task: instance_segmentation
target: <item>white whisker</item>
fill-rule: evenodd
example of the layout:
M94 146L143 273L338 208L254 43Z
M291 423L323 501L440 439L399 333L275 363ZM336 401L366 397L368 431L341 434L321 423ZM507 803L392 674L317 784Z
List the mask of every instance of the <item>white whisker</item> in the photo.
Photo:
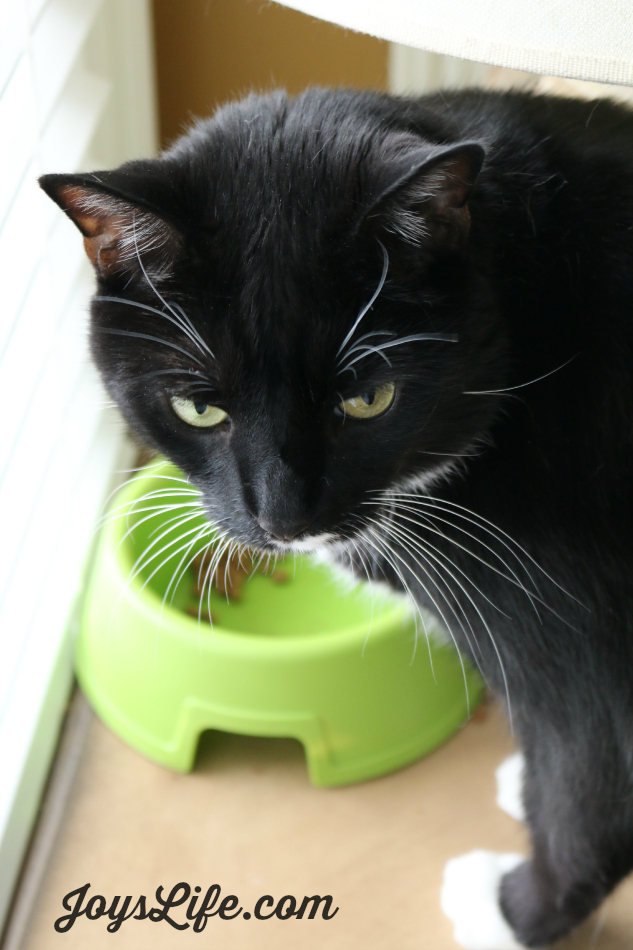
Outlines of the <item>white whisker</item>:
M410 664L414 662L417 650L417 645L419 636L418 629L418 616L422 623L428 650L432 675L435 683L436 682L429 638L424 618L418 605L401 571L398 566L389 555L390 548L383 539L379 537L369 528L366 530L373 535L376 543L370 540L370 538L364 535L365 543L369 544L377 553L381 557L389 564L396 574L403 588L406 592L410 603L414 609L414 618L415 628L414 647L411 659Z
M137 243L135 221L135 215L133 212L132 221L134 244L136 255L139 265L146 280L152 290L164 306L168 309L175 319L180 320L181 329L191 338L191 330L187 333L186 328L182 324L182 318L179 318L178 312L174 310L160 293L152 282L142 262ZM200 336L198 332L194 330L193 341L202 352L206 352L212 359L215 359L214 355L208 346ZM185 317L192 329L194 329L189 318Z
M485 619L473 599L468 595L467 591L463 591L468 598L479 618L490 640L498 661L504 685L504 689L508 706L508 715L510 730L513 731L513 717L508 682L502 658L494 637ZM447 624L447 628L453 637L449 626Z
M394 537L394 541L401 544L408 551L414 562L424 573L440 594L458 623L470 648L475 663L479 666L473 646L461 620L444 592L437 582L420 562L409 544L401 537ZM456 595L438 569L433 566L422 551L418 549L420 555L432 570L436 573L449 592L462 613L471 631L475 643L481 655L475 633L465 611ZM420 585L437 609L454 644L459 654L459 648L451 627L443 613L425 585L421 582L418 576L414 575ZM393 534L399 535L397 527L390 520L388 525L382 524ZM460 660L466 688L467 702L469 702L465 669L462 658L460 653ZM453 577L470 601L471 598L458 581ZM449 575L453 576L449 570L439 562Z
M509 577L493 565L473 552L468 548L447 535L443 532L436 529L426 520L423 522L401 513L402 511L407 510L407 506L397 505L398 514L404 520L423 528L423 529L441 537L459 549L462 550L487 567L522 590L530 600L536 611L536 607L533 603L533 598L540 599L528 591L514 572L497 553L488 548L506 567L513 576ZM497 610L507 619L511 619L508 615L487 598L481 591L478 592ZM458 530L456 526L443 519L438 519ZM482 543L476 538L465 531L463 532L477 542ZM459 570L469 581L469 583L473 583L464 572Z
M154 506L150 508L138 509L135 514L150 511L144 517L134 521L127 529L125 533L119 541L115 550L118 551L121 546L133 533L139 526L156 518L160 519L158 525L148 534L148 539L152 538L154 534L164 526L170 525L182 516L183 509L192 508L197 508L201 515L204 510L196 503L189 503L187 504L179 503L168 506ZM176 511L180 513L171 518L165 519L159 516L170 512L170 511Z
M200 552L196 551L189 561L185 563L189 552L195 543L202 538L214 537L213 527L208 523L201 528L200 532L194 539L176 567L164 593L163 606L171 589L170 605L173 604L173 600L177 589L181 582L188 568L193 561L198 556Z
M128 486L135 483L140 480L148 477L149 470L166 465L162 458L157 461L146 466L141 466L137 468L125 470L119 470L114 474L121 474L136 473L135 477L126 480L121 484L117 485L108 495L101 506L101 510L108 514L108 506L111 499L117 494L121 492ZM189 485L187 480L173 476L162 475L153 473L151 475L152 481L158 478L171 481L178 482Z
M199 341L197 331L195 335L191 332L187 326L183 325L181 318L172 316L169 314L145 304L125 298L110 296L95 295L92 300L103 302L108 302L117 303L138 308L143 311L162 317L180 329L201 352L210 356L215 360L215 357L206 344L202 345Z
M552 375L571 363L580 353L576 353L572 357L562 364L554 369L536 378L524 383L509 387L484 391L464 391L463 395L486 395L501 394L524 388L542 380Z
M97 327L96 330L103 333L125 337L129 337L143 339L158 343L180 352L199 365L203 367L204 365L200 360L184 348L177 345L162 338L140 332L104 327Z
M383 267L380 280L376 290L370 300L361 310L352 327L344 339L336 353L336 358L340 355L353 336L355 331L363 318L373 305L380 293L384 285L386 279L389 263L388 253L383 243L378 240L383 252ZM346 356L341 356L341 362Z
M476 526L485 525L492 529L491 533L494 538L496 532L517 548L552 584L585 609L589 609L551 577L547 571L514 539L495 524L482 516L463 506L443 498L438 500L429 495L425 498L418 493L389 489L389 493L399 497L405 497L416 500L420 503L425 501L432 506L446 505L476 519ZM379 496L385 492L377 492Z
M183 539L200 530L199 524L176 537L171 539L167 544L147 557L153 546L159 543L164 537L191 520L198 518L198 513L188 515L183 519L181 524L174 525L163 532L148 546L144 550L135 563L130 574L129 583L133 582L137 576L146 570L153 561ZM180 552L182 547L174 551L145 578L141 590L147 585L166 561Z
M339 372L343 373L354 366L357 362L365 357L371 352L378 354L391 366L390 362L385 355L383 351L392 347L401 345L405 343L417 341L427 341L458 342L459 338L457 334L437 333L421 333L407 336L383 343L377 346L366 345L359 347L355 347L346 354L346 357L359 350L364 351L347 363Z

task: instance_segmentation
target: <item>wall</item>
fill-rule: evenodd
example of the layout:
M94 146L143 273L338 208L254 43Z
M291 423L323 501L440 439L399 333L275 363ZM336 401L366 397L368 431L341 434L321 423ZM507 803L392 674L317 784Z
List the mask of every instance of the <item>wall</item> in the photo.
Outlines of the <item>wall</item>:
M383 90L387 88L388 44L370 37L350 32L275 4L253 0L154 0L154 14L162 142L168 143L181 133L193 117L208 116L217 105L252 90L266 90L281 86L295 94L309 85L330 85Z

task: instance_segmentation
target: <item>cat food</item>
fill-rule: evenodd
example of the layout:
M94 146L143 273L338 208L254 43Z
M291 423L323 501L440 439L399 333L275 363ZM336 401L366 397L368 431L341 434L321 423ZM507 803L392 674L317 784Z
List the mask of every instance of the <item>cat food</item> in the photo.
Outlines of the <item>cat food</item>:
M210 548L196 557L192 563L193 575L193 592L196 599L185 607L185 613L214 624L218 620L203 602L200 608L200 600L208 595L210 583L229 602L239 602L242 597L242 586L254 573L263 574L274 584L282 585L288 582L290 577L287 571L280 568L268 573L267 566L256 554L234 555L230 557L225 552L218 558L215 550Z

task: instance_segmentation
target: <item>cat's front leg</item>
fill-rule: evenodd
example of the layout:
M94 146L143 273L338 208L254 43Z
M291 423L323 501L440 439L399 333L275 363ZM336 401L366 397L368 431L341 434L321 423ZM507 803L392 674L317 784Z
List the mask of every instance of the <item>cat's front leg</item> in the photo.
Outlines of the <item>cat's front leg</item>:
M567 934L593 911L603 899L604 894L595 881L574 880L572 875L566 883L553 877L551 863L538 851L532 858L522 863L503 877L500 890L500 906L505 919L509 922L516 937L525 948L545 948L552 942Z
M526 754L524 797L533 846L532 857L507 873L501 881L499 901L502 912L520 943L529 948L545 947L570 931L594 911L612 889L633 867L633 817L630 803L621 795L627 784L626 764L606 737L599 747L586 740L573 742L542 733L536 752Z

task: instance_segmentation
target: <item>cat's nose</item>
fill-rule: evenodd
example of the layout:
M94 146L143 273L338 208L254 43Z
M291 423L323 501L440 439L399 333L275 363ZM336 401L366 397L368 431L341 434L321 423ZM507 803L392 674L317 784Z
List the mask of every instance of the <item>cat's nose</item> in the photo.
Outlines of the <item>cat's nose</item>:
M306 477L277 456L270 461L255 482L256 517L261 527L270 537L283 542L289 542L301 535L312 524L315 508L314 487Z
M272 537L278 540L286 543L291 541L307 529L308 523L295 524L287 523L276 523L265 517L259 519L261 527Z

